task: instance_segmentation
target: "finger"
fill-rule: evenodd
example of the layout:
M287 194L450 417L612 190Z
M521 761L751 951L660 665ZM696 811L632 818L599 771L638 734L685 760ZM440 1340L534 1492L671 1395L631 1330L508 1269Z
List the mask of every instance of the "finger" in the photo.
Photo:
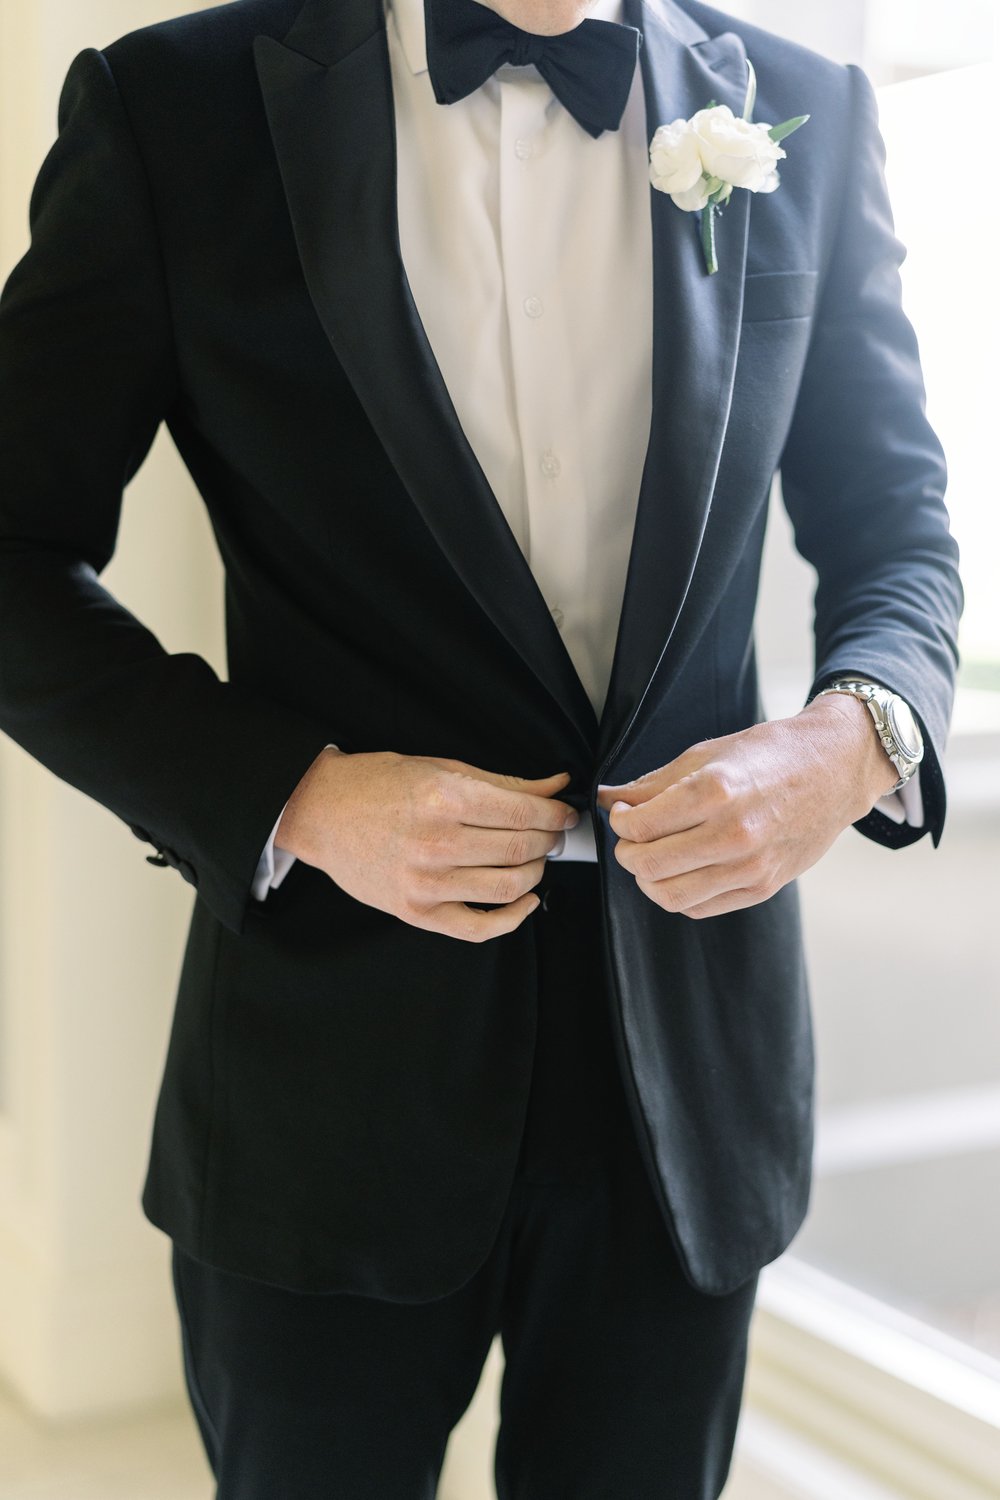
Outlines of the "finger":
M514 775L493 772L461 761L438 757L437 763L447 769L485 783L515 791L526 791L534 794L548 797L563 789L571 778L570 773L565 771L541 778L524 778Z
M464 794L455 810L456 820L468 826L514 830L530 829L559 832L578 823L579 815L573 807L551 796L546 797L483 782L473 787L466 781Z
M644 802L670 782L670 778L664 775L668 768L664 767L632 782L621 784L602 784L598 786L596 803L608 812L615 802L622 801L632 805Z
M697 920L746 908L760 903L773 893L753 888L744 887L731 890L710 900L685 909L680 915Z
M522 829L531 827L548 831L561 831L578 823L580 815L571 806L555 800L555 794L566 786L570 774L564 773L537 781L480 770L458 761L439 760L435 763L459 773L445 781L438 809L440 815L453 822L460 822L470 826Z
M741 878L730 867L715 865L687 872L685 875L664 880L648 880L637 876L637 884L642 891L665 910L683 914L695 907L727 895L741 886Z
M714 799L705 784L692 774L671 785L648 800L629 805L623 799L613 802L609 817L610 827L617 836L638 843L645 843L698 827L707 821L714 806Z
M690 746L672 760L626 783L620 784L599 784L597 797L598 805L609 811L615 801L624 801L633 806L645 801L701 767L719 748L712 740L701 740Z
M558 848L564 836L561 832L532 829L517 830L484 828L461 825L455 831L455 837L447 856L436 862L445 866L519 866L544 857Z
M750 856L746 845L735 843L732 836L709 821L649 841L643 842L620 838L614 847L615 857L622 866L637 876L649 880L658 880L683 875L706 866L724 864L732 865Z
M540 904L540 898L535 893L529 893L516 901L484 912L460 903L444 903L433 908L418 925L463 941L482 942L514 931Z
M624 801L633 806L646 801L679 779L689 767L681 767L682 756L631 781L621 784L599 784L597 797L598 805L608 811L615 801Z
M486 771L479 771L476 779L509 791L526 793L537 796L550 797L565 788L571 778L570 773L565 772L546 777L531 779Z
M535 886L544 874L546 860L541 858L524 864L502 867L465 867L444 871L435 877L431 886L439 900L476 903L508 904L518 899Z

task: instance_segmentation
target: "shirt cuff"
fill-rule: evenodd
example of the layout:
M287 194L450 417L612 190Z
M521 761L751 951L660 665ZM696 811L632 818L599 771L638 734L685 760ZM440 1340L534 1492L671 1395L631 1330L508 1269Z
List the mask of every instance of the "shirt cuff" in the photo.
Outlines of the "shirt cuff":
M925 819L922 794L918 769L906 784L897 792L891 793L879 799L875 804L875 810L879 811L898 824L908 823L914 826L923 826Z
M561 859L596 863L598 859L594 827L591 813L586 811L581 814L579 823L573 827L562 831L559 844L546 855L546 859L553 860Z
M270 890L278 888L296 862L296 856L276 845L275 840L280 822L288 803L286 802L274 824L271 834L261 854L251 889L253 897L259 901L265 900ZM335 745L328 745L323 748L340 749Z
M263 901L271 889L278 888L295 861L295 856L285 850L275 847L275 839L287 801L274 825L270 836L260 857L252 885L252 896L259 901Z

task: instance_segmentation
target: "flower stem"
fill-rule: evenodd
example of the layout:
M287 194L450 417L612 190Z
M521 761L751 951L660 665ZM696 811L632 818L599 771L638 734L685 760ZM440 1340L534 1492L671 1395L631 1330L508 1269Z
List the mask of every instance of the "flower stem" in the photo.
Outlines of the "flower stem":
M708 274L714 274L718 269L716 255L715 232L715 204L709 203L701 212L701 240Z

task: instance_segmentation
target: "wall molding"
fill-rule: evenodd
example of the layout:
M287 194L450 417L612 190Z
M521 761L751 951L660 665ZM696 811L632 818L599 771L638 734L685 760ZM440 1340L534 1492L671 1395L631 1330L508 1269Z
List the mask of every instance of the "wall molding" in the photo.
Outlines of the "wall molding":
M752 1334L746 1401L751 1416L749 1456L756 1465L781 1451L778 1435L785 1434L788 1454L800 1447L882 1487L899 1500L996 1500L1000 1460L1000 1363L790 1256L762 1273ZM754 1448L752 1415L767 1418L766 1441L759 1434ZM860 1500L860 1494L844 1490L844 1500Z

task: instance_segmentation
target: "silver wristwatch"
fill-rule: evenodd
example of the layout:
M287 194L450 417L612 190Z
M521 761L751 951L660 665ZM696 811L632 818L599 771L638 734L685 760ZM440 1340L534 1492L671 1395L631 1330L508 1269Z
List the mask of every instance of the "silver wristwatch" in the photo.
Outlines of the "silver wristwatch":
M835 692L845 693L858 697L866 704L875 723L881 744L899 774L899 779L889 792L899 791L915 773L924 753L923 738L911 710L903 698L877 683L857 678L836 679L814 697Z

